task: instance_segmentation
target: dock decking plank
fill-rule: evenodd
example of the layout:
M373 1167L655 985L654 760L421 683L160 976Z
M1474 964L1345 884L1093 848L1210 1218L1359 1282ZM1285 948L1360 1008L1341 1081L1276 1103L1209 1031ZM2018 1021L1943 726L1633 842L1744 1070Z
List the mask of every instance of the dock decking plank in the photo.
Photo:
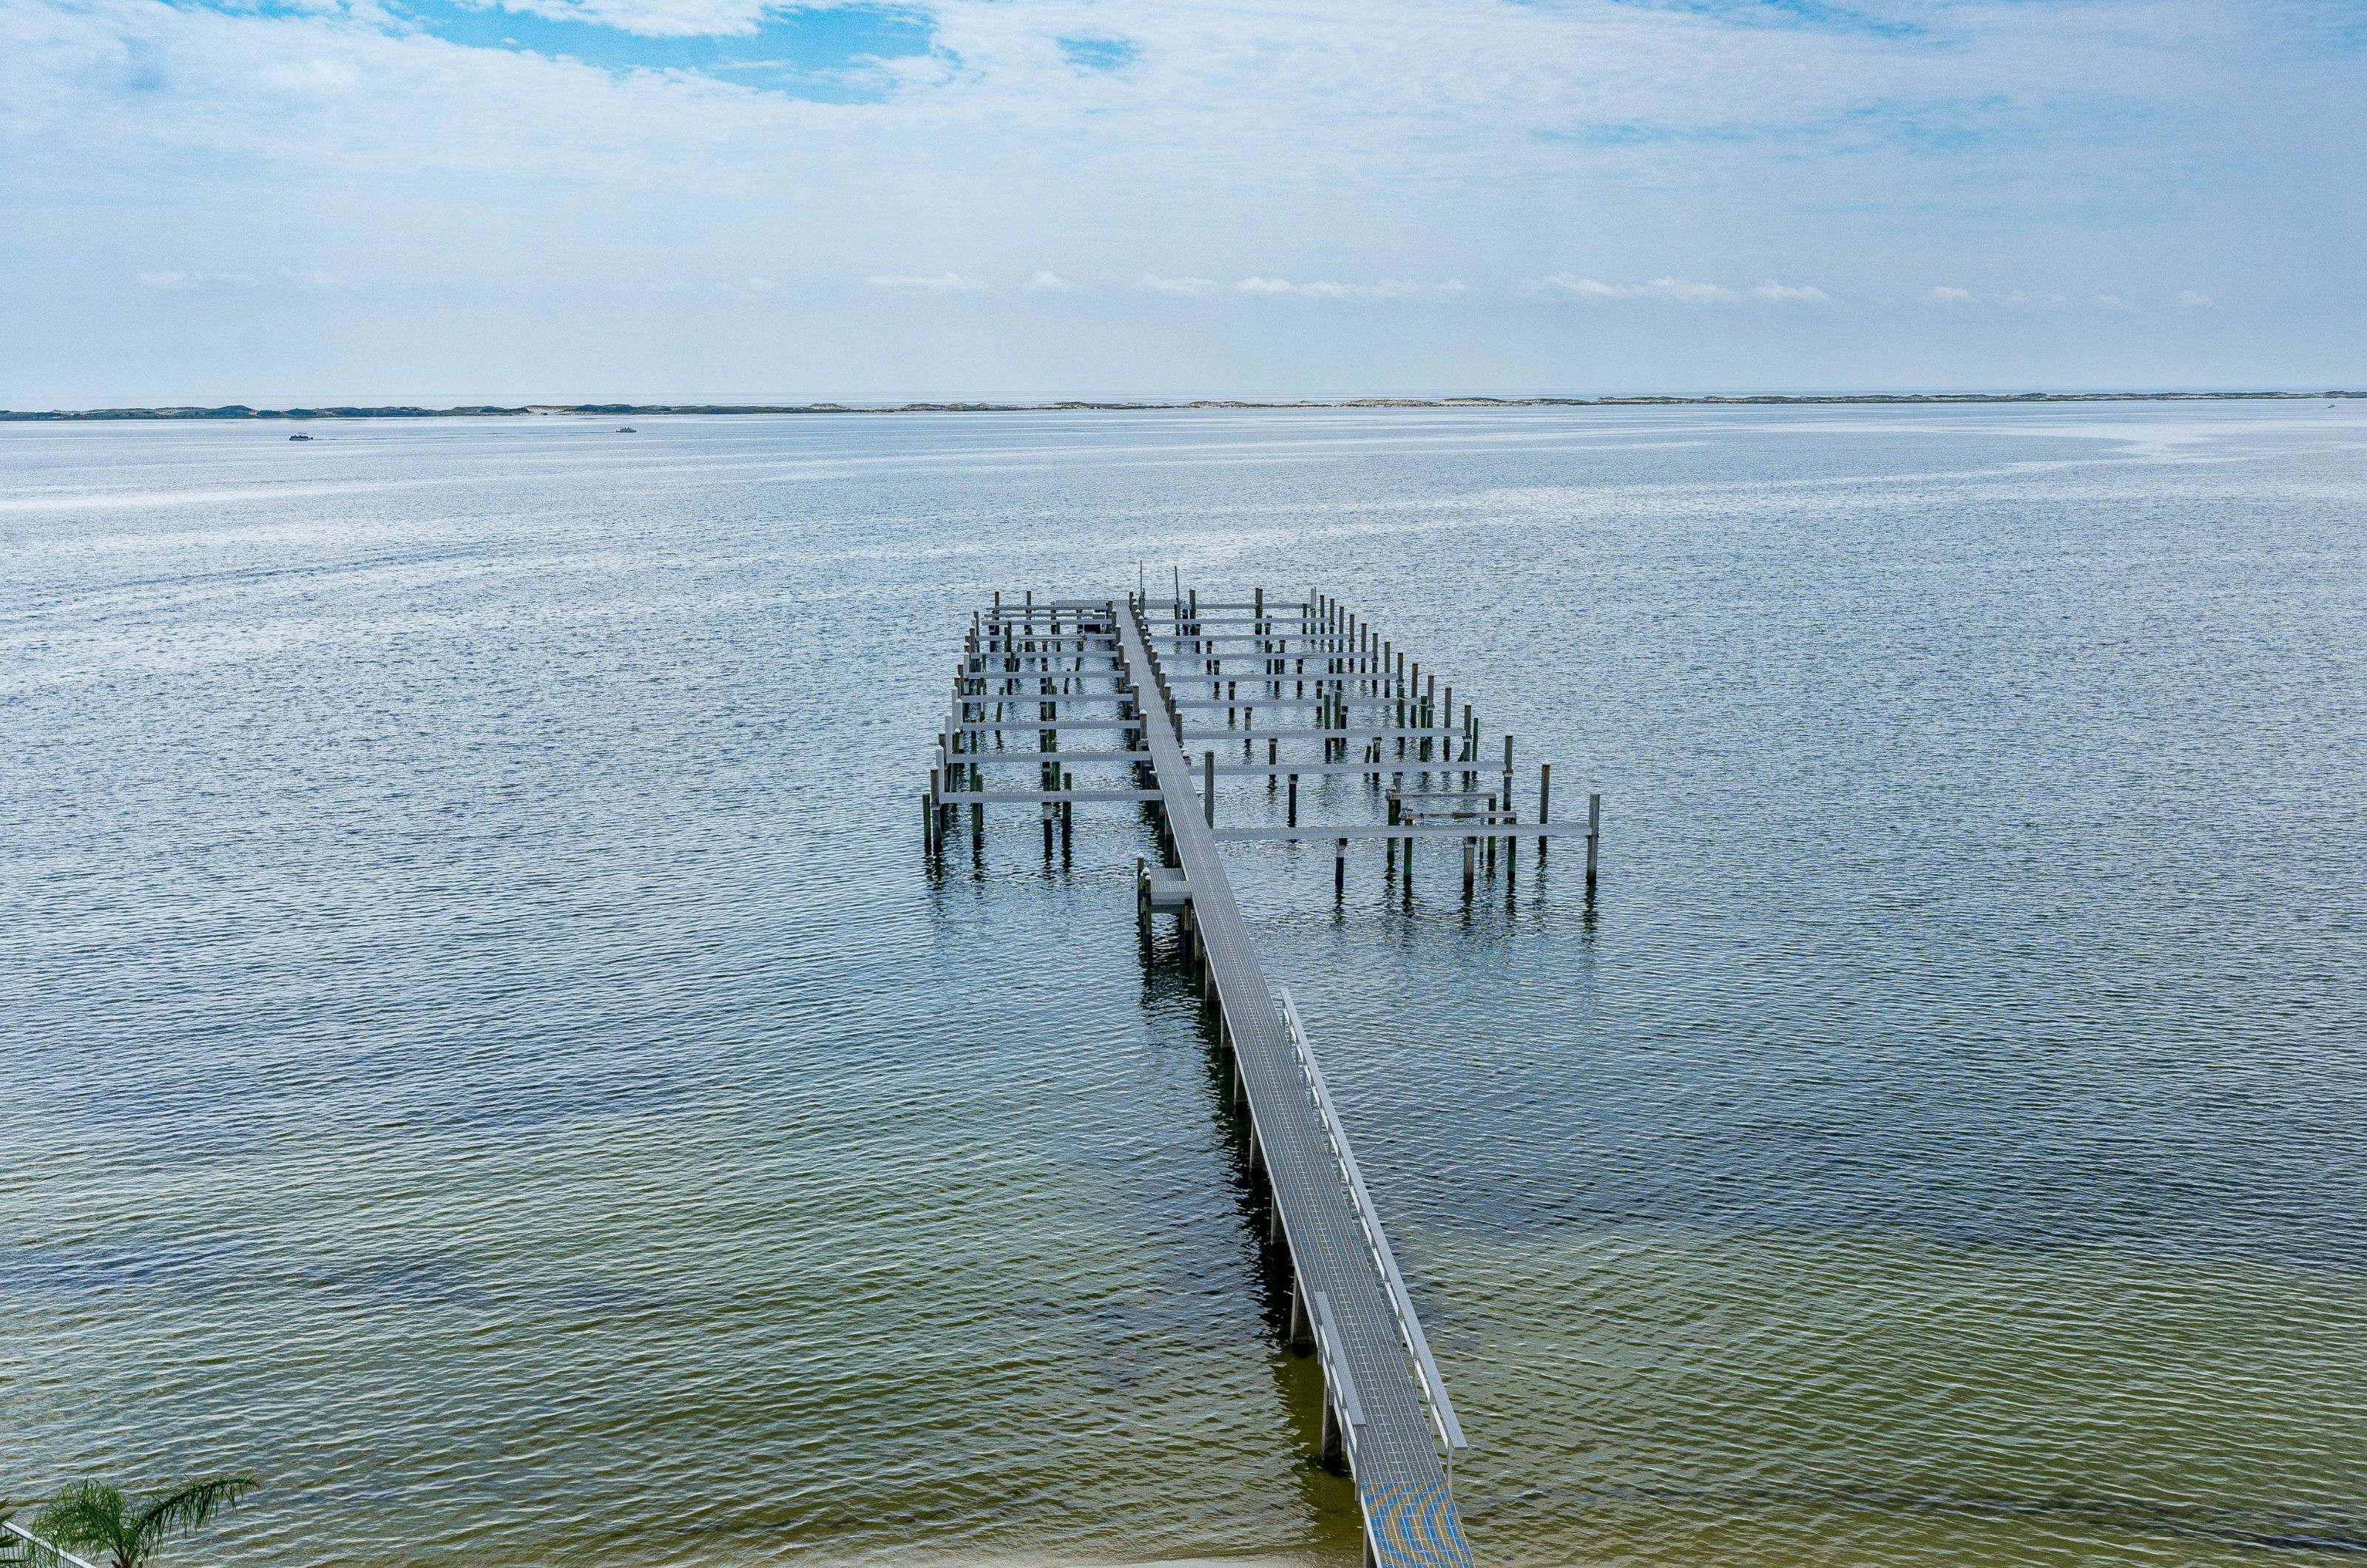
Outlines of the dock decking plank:
M1302 1293L1325 1296L1339 1329L1338 1349L1360 1399L1365 1424L1353 1453L1354 1479L1367 1521L1367 1548L1379 1568L1470 1568L1471 1561L1411 1362L1345 1181L1295 1056L1284 1021L1233 896L1215 834L1204 819L1189 761L1168 726L1151 722L1144 729L1177 857L1192 892L1193 913L1249 1100L1251 1118ZM1152 662L1148 628L1132 606L1118 615L1119 636L1138 681L1147 680Z

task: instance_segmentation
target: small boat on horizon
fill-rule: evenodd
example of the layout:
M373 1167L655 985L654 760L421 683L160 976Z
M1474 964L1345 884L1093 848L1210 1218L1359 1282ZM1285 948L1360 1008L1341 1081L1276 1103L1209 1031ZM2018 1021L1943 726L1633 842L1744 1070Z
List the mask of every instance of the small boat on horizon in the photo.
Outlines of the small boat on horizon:
M618 427L617 434L637 434L636 428L629 425Z
M289 441L303 442L312 441L313 437L308 434L300 432L289 436Z

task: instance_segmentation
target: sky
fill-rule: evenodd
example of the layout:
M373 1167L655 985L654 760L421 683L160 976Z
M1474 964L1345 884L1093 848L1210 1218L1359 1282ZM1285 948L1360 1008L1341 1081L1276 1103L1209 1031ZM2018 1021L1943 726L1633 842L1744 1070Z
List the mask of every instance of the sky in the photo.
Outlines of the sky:
M2367 0L960 0L813 5L759 0L0 0L0 406L527 401L2362 387L2367 372Z

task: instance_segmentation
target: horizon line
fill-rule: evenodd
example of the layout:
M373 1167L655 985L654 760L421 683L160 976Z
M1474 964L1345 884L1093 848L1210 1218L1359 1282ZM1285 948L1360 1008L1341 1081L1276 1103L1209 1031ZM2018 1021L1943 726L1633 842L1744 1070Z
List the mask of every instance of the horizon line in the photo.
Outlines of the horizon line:
M422 405L323 405L258 408L244 404L133 406L45 411L0 410L0 423L223 419L294 420L484 417L848 414L866 413L1252 411L1561 407L2056 403L2062 402L2367 400L2367 390L2335 389L2323 390L2274 389L1642 394L1317 398L1285 399L1227 398L1076 398L1022 400L950 399L868 402L828 400L771 403L558 403Z

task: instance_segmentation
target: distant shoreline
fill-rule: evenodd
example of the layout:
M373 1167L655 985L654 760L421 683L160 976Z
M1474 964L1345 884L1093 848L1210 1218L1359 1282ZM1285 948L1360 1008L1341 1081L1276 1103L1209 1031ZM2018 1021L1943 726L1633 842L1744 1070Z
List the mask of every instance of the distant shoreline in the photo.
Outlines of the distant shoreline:
M1669 396L1371 398L1284 400L1066 400L1024 402L958 400L856 404L824 401L778 404L579 404L418 406L336 406L260 409L239 405L0 412L0 422L65 422L188 420L295 420L557 416L768 415L989 412L1245 411L1680 406L1972 405L2052 403L2366 400L2367 390L2334 390L1960 393L1868 393Z

